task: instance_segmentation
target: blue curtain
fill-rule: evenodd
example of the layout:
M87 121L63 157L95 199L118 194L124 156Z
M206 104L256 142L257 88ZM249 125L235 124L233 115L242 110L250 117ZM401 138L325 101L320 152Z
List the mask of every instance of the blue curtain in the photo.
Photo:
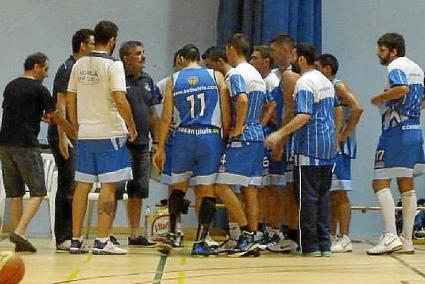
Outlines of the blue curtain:
M284 32L290 35L298 42L306 42L314 44L318 51L321 51L321 13L322 0L220 0L217 24L217 44L222 46L233 33L241 32L247 35L253 45L268 44L273 37L278 34Z

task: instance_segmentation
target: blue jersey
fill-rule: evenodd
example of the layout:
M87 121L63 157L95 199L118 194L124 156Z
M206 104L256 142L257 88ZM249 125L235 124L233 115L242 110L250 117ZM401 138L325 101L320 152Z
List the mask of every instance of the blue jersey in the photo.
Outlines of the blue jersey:
M260 120L265 100L266 92L266 85L259 72L251 65L245 62L240 64L235 68L230 70L226 76L226 81L228 81L229 89L231 94L232 108L232 126L235 126L236 110L236 104L238 95L242 93L247 94L248 100L248 109L245 124L246 126L243 132L236 140L243 141L255 141L260 142L264 141L263 127L261 125Z
M175 109L178 113L180 120L178 126L211 126L221 128L221 122L220 94L216 82L213 70L200 67L187 67L173 74L173 96Z
M350 134L346 141L340 145L340 149L341 153L346 155L353 159L356 157L356 153L357 149L356 141L355 128ZM344 129L346 125L351 114L351 109L345 105L342 104L339 100L337 96L335 96L335 105L340 105L343 109L343 115L344 125L341 127ZM335 78L331 81L333 85L335 89L337 87L336 86L341 80Z
M294 93L294 110L295 114L299 114L303 113L311 116L308 123L294 133L294 153L304 155L310 158L320 160L332 160L336 154L335 127L334 114L335 92L332 83L320 72L316 70L309 70L302 75L296 83Z
M392 87L404 85L409 87L409 92L402 98L395 100L386 102L381 106L382 122L382 129L386 130L390 128L398 126L400 123L405 122L402 124L419 124L419 120L421 108L421 103L424 96L424 72L417 64L406 57L399 57L391 62L388 66L388 87Z

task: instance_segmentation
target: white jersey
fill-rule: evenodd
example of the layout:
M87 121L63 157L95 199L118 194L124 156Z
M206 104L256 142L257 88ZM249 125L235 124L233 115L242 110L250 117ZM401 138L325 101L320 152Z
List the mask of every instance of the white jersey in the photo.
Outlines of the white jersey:
M78 134L78 139L106 139L114 137L125 136L128 132L124 120L120 115L112 99L112 92L117 91L126 92L126 87L125 74L122 62L114 59L105 52L93 51L89 56L83 57L78 60L73 67L68 86L68 91L77 93L77 115L79 127Z

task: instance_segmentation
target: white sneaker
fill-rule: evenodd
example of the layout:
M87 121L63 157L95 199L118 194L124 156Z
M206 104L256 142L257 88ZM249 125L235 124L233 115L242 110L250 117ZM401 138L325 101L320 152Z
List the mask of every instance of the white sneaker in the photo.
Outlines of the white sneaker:
M96 239L94 245L92 249L92 254L99 255L123 255L127 254L127 250L123 249L118 246L113 244L110 240L108 240L104 243Z
M334 243L332 243L331 250L332 253L341 253L352 252L352 244L350 238L346 235L341 236L343 237L338 238L338 240Z
M367 254L372 255L377 255L395 252L403 247L403 243L397 235L390 233L384 233L380 238L379 242L376 246L371 248L367 250Z
M331 246L333 246L337 244L338 240L338 236L336 235L329 234L329 238L331 242Z
M213 239L212 239L210 235L208 234L205 239L206 240L204 240L209 247L215 248L219 247L220 244Z
M404 236L399 236L400 239L403 244L402 248L401 249L397 251L397 253L412 254L416 253L415 252L415 249L412 240L409 240L403 237Z
M254 235L254 241L257 242L261 241L264 237L264 233L261 231L256 231Z

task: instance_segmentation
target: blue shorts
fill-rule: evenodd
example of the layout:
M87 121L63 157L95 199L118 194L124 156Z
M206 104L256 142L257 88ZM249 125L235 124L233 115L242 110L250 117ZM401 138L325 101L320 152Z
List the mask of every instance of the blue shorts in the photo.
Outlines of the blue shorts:
M332 182L330 190L332 191L337 190L350 191L352 190L351 173L351 157L345 154L338 154L335 159L335 168L332 177Z
M219 172L217 178L217 184L226 184L246 186L250 185L257 186L261 186L263 177L264 167L264 149L263 142L245 142L235 141L228 144L221 158Z
M161 174L161 176L160 183L168 185L171 184L171 164L172 148L174 141L174 133L170 133L168 136L167 141L165 145L165 153L166 157L163 170Z
M268 172L267 176L264 177L263 181L263 185L266 186L285 186L286 184L285 174L286 168L286 162L284 157L279 161L274 161L271 156L271 151L270 151L266 149L265 152L265 156L267 160L268 168Z
M126 145L127 137L122 137L120 138L103 139L81 140L77 140L76 164L75 180L80 182L93 183L98 182L102 183L123 181L132 179L132 170Z
M220 162L220 158L222 153L223 147L220 130L221 129L208 127L202 128L177 127L172 149L171 168L171 180L172 184L189 180L191 185L210 185L215 183Z
M374 172L374 179L389 179L401 177L414 177L414 175L419 175L424 173L419 170L425 164L425 160L423 146L423 137L420 125L404 125L403 123L398 126L384 131L380 137L375 157Z

